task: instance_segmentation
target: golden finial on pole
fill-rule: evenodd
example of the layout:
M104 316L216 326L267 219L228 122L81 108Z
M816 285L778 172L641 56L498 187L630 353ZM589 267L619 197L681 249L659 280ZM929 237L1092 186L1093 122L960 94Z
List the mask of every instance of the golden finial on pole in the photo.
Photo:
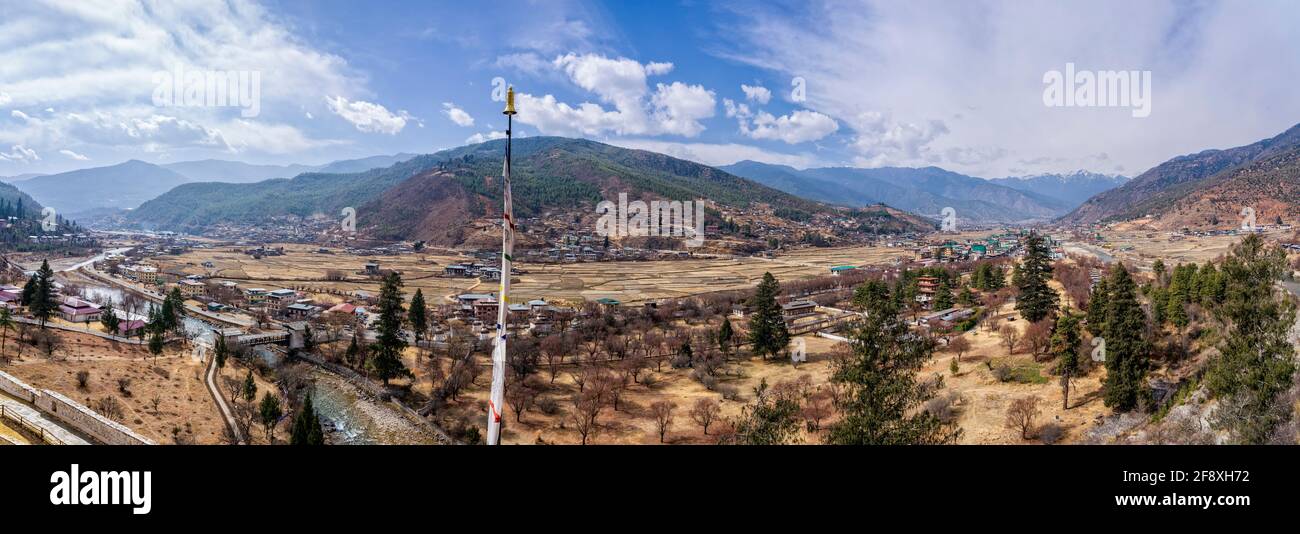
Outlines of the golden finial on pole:
M502 114L511 115L517 114L514 103L514 94L513 87L508 87L506 107Z

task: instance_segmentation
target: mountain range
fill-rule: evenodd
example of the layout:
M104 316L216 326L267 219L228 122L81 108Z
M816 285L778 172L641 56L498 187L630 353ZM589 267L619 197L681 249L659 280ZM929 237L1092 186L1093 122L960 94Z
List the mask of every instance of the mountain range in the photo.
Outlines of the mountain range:
M1300 149L1300 124L1274 137L1234 148L1209 150L1173 158L1141 174L1120 187L1095 195L1059 221L1068 224L1087 224L1150 217L1159 227L1218 226L1225 221L1235 226L1244 207L1253 207L1259 222L1264 223L1263 217L1272 217L1294 212L1300 197L1294 195L1295 183L1300 177L1295 166L1296 151Z
M398 154L337 161L322 165L258 165L226 160L206 160L172 163L159 165L133 159L116 165L83 169L48 175L21 175L13 178L12 184L47 205L70 217L89 217L132 209L182 184L198 182L252 183L275 178L287 178L310 172L335 173L352 173L387 166L412 158L414 154Z
M743 161L721 169L789 193L834 204L860 206L882 203L925 216L938 217L945 207L955 208L959 218L981 223L1043 221L1062 215L1093 193L1123 183L1123 178L1083 172L1066 175L1048 175L990 180L964 175L935 167L913 168L886 167L878 168L854 168L840 167L797 169L787 166Z
M358 230L373 236L390 239L418 239L440 244L459 245L471 237L466 233L468 222L500 211L502 187L499 177L506 141L495 140L419 156L392 166L358 173L329 174L316 172L250 184L194 183L181 185L131 212L126 221L134 226L197 232L216 223L252 223L274 216L336 216L345 206L358 209ZM844 210L770 188L715 168L647 151L627 149L587 140L555 137L529 137L514 141L512 175L515 215L521 219L557 212L593 214L597 202L627 193L630 199L707 200L712 203L738 208L762 207L784 221L805 221L815 215ZM847 211L864 225L883 232L916 231L933 227L929 221L886 209Z

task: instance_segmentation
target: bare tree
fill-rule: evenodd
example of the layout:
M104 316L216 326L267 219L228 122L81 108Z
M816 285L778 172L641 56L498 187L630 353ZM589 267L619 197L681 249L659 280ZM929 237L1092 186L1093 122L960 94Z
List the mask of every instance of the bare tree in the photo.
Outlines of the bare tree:
M704 435L708 435L709 426L719 418L721 410L718 402L710 398L704 397L697 399L689 413L692 420L702 427Z
M1036 361L1047 351L1050 346L1050 342L1052 333L1052 322L1048 319L1044 319L1038 322L1031 323L1026 330L1021 344L1032 354Z
M1007 410L1005 424L1007 428L1019 431L1022 439L1030 439L1030 430L1033 430L1035 420L1040 413L1038 406L1041 399L1037 395L1033 395L1013 400Z
M656 402L651 405L651 411L654 417L659 437L660 443L664 443L666 434L671 427L674 419L673 412L677 405L668 401L661 400Z
M972 348L968 339L964 336L957 336L950 341L946 347L947 352L954 353L959 363L961 356Z
M832 402L832 396L829 390L819 389L807 397L805 402L801 410L801 414L807 424L808 429L812 432L820 430L821 423L832 414L833 407Z
M1014 350L1020 336L1019 330L1012 325L1006 325L1001 328L1000 333L1003 343L1007 348L1010 354L1014 354Z
M572 397L573 409L570 415L575 428L581 436L581 445L586 445L589 439L595 435L597 428L597 418L604 403L603 395L594 389L578 393Z

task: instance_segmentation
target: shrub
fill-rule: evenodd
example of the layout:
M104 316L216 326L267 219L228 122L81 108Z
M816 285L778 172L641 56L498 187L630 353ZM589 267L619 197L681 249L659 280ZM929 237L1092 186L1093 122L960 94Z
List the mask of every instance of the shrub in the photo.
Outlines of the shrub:
M1042 443L1050 445L1059 442L1064 436L1064 429L1058 424L1053 422L1045 424L1040 428L1038 434Z

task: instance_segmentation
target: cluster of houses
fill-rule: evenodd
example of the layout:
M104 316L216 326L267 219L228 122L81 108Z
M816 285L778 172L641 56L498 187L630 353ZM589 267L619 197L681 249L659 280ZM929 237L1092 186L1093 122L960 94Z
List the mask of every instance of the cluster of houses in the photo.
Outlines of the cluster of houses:
M542 299L536 299L521 303L508 304L507 327L513 329L526 329L541 333L552 331L557 323L566 323L574 319L578 313L572 308L555 306ZM495 325L498 317L499 301L494 293L465 293L457 296L458 307L457 311L458 317L485 328L489 325Z

